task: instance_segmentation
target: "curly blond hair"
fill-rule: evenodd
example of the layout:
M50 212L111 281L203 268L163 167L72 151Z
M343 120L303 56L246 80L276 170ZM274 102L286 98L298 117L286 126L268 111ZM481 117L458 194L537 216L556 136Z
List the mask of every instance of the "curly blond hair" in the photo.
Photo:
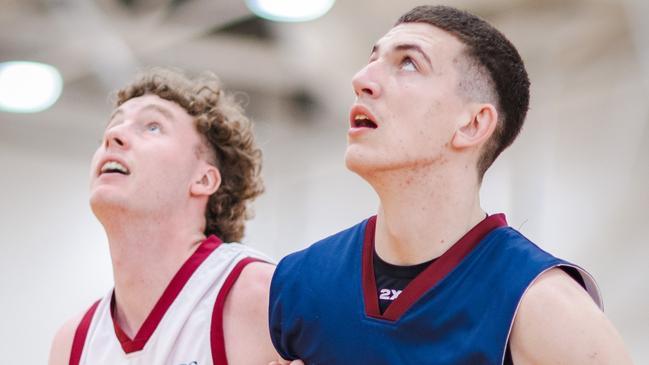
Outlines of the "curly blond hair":
M264 191L261 175L261 153L254 140L251 122L244 114L241 106L221 88L219 80L213 73L205 73L195 78L189 78L181 71L159 68L152 68L142 73L131 83L117 92L116 107L133 98L149 94L177 103L194 118L196 129L203 138L205 146L198 149L196 153L203 153L206 146L208 150L208 161L219 169L222 181L217 191L209 197L205 213L206 222L204 234L208 235L215 234L225 242L240 241L243 236L245 220L253 216L247 204Z

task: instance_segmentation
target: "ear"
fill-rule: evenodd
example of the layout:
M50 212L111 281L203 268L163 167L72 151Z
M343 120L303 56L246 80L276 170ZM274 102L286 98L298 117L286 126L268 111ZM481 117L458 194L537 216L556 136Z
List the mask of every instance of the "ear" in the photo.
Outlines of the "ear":
M220 186L221 182L221 176L219 171L216 167L205 162L202 167L202 170L197 178L192 183L190 187L190 195L195 196L209 196L216 192Z
M497 125L498 119L498 114L495 108L492 104L478 104L472 113L470 118L456 130L452 140L452 146L459 149L479 146L489 139L489 138L493 133Z

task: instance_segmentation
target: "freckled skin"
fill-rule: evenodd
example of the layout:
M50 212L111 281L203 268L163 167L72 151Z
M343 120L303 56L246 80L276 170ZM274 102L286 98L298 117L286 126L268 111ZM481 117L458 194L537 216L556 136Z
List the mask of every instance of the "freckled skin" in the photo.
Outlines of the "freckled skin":
M379 41L381 49L387 49L400 42L406 37L413 37L420 41L421 45L432 56L434 68L416 74L410 74L400 68L399 61L388 54L371 59L368 65L356 75L355 79L371 79L373 83L381 85L370 95L362 95L359 101L371 110L376 120L378 127L370 133L357 138L350 138L345 158L348 168L364 177L382 171L395 171L399 169L418 168L438 164L441 156L449 153L450 146L448 142L454 132L456 121L461 117L464 100L455 92L447 92L455 89L459 81L459 75L446 55L459 53L465 47L456 39L444 33L440 33L438 38L427 37L430 26L421 24L396 26Z

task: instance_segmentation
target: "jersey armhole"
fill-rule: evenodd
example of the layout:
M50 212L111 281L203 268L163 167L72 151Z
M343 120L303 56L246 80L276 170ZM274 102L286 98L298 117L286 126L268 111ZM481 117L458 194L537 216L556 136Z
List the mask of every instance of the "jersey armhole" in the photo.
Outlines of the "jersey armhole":
M70 352L70 356L69 365L79 365L81 356L91 322L100 301L101 300L97 300L87 311L82 318L75 332Z
M238 262L228 275L224 283L217 296L213 309L210 331L210 341L212 357L214 365L228 365L225 348L225 343L223 325L223 315L225 302L230 291L236 282L244 268L249 264L255 262L267 262L263 260L251 257L246 257Z
M559 264L557 267L561 269L565 272L574 280L584 288L591 298L599 308L603 311L604 309L603 300L601 296L601 292L594 279L587 271L580 267L576 265L570 264Z
M588 294L599 308L603 311L603 301L601 297L600 291L593 277L581 267L572 264L564 263L558 263L543 270L529 283L520 297L511 320L504 349L501 363L504 365L508 365L507 360L507 354L510 350L510 337L514 321L518 312L521 301L527 291L536 281L544 273L552 269L558 268L562 270L580 285ZM511 362L513 365L513 359L509 359Z

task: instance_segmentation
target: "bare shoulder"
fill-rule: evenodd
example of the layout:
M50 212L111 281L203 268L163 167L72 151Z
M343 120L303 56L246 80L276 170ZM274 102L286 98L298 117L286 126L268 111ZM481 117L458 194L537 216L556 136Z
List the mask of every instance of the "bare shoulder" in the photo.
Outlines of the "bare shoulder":
M254 262L245 266L236 282L226 300L226 313L246 322L252 322L252 325L267 325L267 318L270 284L274 269L273 265L261 262Z
M227 298L224 311L224 331L227 357L230 364L266 364L279 358L271 343L268 322L268 308L270 284L275 266L261 262L254 262L245 266ZM250 348L256 348L254 352L249 351Z
M618 332L585 290L562 269L556 268L543 273L530 287L524 295L515 318L511 336L511 347L514 364L632 364L631 360Z
M51 346L48 364L51 365L67 365L69 362L70 354L73 340L77 327L81 320L85 312L83 312L69 319L61 326L55 335L53 340Z
M236 285L239 284L241 288L238 290L246 291L250 294L260 294L267 295L270 285L275 266L271 264L263 262L252 262L244 267L241 273Z

